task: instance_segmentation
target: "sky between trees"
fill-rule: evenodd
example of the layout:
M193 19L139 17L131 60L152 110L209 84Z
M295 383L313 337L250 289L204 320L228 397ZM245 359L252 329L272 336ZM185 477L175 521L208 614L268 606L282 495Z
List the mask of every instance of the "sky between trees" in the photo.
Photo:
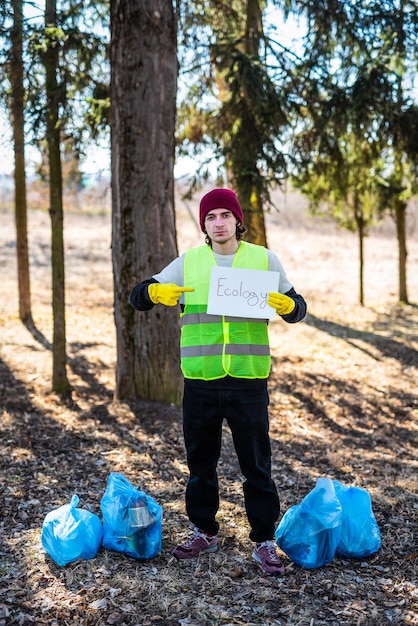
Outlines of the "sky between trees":
M296 51L305 29L302 18L297 18L290 15L284 23L282 12L273 6L264 13L264 21L274 28L281 43ZM88 156L80 165L81 172L95 176L100 172L110 174L110 138L101 138L101 145L94 144L87 150ZM12 131L8 112L0 107L0 175L4 174L12 176L14 167L14 156L12 142ZM30 145L25 145L25 153L28 177L33 174L37 165L40 161L40 155L38 149ZM180 178L194 170L195 159L181 156L175 163L175 177ZM33 19L39 19L41 25L43 24L44 10L44 2L34 1L31 6L25 3L25 11L33 15ZM181 73L179 79L179 89L181 89ZM35 10L37 5L39 9Z

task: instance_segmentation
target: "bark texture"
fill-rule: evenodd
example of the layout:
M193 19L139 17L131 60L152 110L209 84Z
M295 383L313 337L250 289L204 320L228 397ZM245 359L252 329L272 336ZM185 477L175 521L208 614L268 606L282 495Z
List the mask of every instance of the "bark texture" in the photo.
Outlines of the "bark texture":
M143 398L178 403L180 399L181 379L179 363L179 312L177 307L168 308L158 305L149 313L136 313L128 303L130 291L136 283L158 272L177 255L174 203L174 141L177 75L176 36L176 20L171 0L111 0L111 17L112 185L112 245L114 280L115 318L117 333L116 397L126 399Z
M49 45L44 58L46 77L47 115L47 139L49 166L49 182L51 230L52 297L53 319L53 377L52 386L54 391L60 394L66 394L71 390L66 371L66 340L64 242L63 194L62 187L62 169L60 147L60 130L59 109L61 97L61 88L57 80L58 64L58 45ZM57 26L56 5L55 0L46 0L45 28L53 28Z
M11 33L12 52L9 67L9 76L11 87L11 114L13 130L13 138L15 165L14 170L16 241L18 277L19 307L19 313L21 321L28 326L32 325L28 241L27 230L27 208L24 139L24 96L22 47L23 9L22 0L13 0L12 4L13 10L13 27Z

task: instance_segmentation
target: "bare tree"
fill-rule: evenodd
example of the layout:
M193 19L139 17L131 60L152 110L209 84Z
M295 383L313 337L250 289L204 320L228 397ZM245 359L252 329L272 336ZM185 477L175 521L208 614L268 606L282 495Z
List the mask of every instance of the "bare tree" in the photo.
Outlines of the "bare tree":
M177 255L174 207L174 140L177 76L176 35L176 18L171 0L111 0L111 7L112 199L112 237L117 345L116 397L133 399L139 397L161 401L179 402L181 389L178 347L179 328L178 311L171 308L156 307L153 311L139 315L128 304L129 293L135 283L157 272Z
M13 26L11 30L11 53L9 67L9 79L11 87L11 103L10 107L13 131L13 139L15 166L14 168L16 240L18 276L19 314L22 321L26 326L33 326L31 307L29 259L27 228L27 209L24 137L24 91L23 78L24 74L22 49L23 37L23 0L13 0L12 4L13 14Z
M53 378L52 387L57 393L64 394L70 392L70 385L67 378L66 365L65 289L64 240L62 177L62 168L61 164L59 110L61 95L60 86L57 79L59 47L54 40L54 30L57 24L56 7L56 0L46 0L45 23L46 32L50 34L50 41L44 56L46 83L47 110L46 135L48 150L50 206L49 210L51 221L52 296L53 320Z

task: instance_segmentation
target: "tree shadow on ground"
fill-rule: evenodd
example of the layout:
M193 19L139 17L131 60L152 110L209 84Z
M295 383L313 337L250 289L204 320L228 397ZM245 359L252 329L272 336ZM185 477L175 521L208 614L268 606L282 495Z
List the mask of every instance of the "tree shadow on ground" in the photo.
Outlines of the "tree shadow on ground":
M252 563L239 469L228 433L220 466L221 492L221 548L218 553L185 564L172 562L171 549L184 532L187 521L183 506L185 481L183 440L181 430L181 410L173 406L143 401L130 404L99 398L95 388L86 388L80 401L83 411L62 405L55 395L37 396L0 360L0 400L9 414L4 425L2 465L6 478L2 511L6 516L4 530L8 545L3 551L5 574L1 586L7 601L10 624L21 624L29 612L39 624L52 624L45 611L45 606L53 606L54 618L61 623L82 623L88 626L101 622L132 625L152 622L154 617L169 626L194 618L203 626L217 623L216 612L222 611L228 623L254 623L254 606L262 608L262 623L276 623L279 609L288 624L302 621L294 614L321 616L322 623L335 623L335 598L339 598L338 614L351 606L353 594L376 607L378 620L366 623L383 623L387 610L385 603L405 596L405 612L411 603L407 598L414 563L412 523L408 524L413 500L404 487L392 481L397 468L385 467L376 459L369 462L360 445L358 463L354 468L375 472L374 481L383 483L376 509L383 540L382 548L367 564L335 560L327 567L309 572L288 564L286 578L267 582ZM143 487L164 506L163 552L160 558L147 563L129 559L122 554L101 549L95 559L59 568L43 555L38 541L43 516L51 509L64 503L73 490L79 491L82 507L88 502L95 513L110 470L120 471L136 485ZM353 454L343 438L350 435L344 425L333 437L342 436L341 445L334 441L339 456L327 456L326 440L296 430L283 439L276 422L286 405L281 403L278 415L273 415L274 472L285 506L299 501L314 485L314 471L338 471L338 458ZM309 428L317 419L316 408L331 419L328 428L341 423L305 391L306 397L301 395L295 399L300 404L295 412ZM293 380L308 388L314 383L298 370ZM328 601L321 591L331 584L336 592ZM356 612L348 614L340 623L356 623ZM390 575L398 585L393 591L386 584ZM92 607L102 602L100 618ZM330 382L322 376L323 392ZM112 603L104 604L105 597L112 597ZM348 477L342 468L338 478ZM119 595L113 599L112 590L117 590Z
M395 358L405 367L416 366L418 362L418 351L405 343L418 339L418 335L413 332L416 328L411 324L406 317L399 318L403 325L403 332L399 333L403 340L401 341L373 332L359 330L343 325L316 317L315 315L309 314L306 318L306 323L330 335L344 340L353 347L364 351L373 358ZM382 354L378 357L357 344L356 341L360 341L376 348ZM378 325L380 331L392 331L393 320L387 320L385 323L382 319Z
M24 325L36 341L48 350L52 350L52 345L41 331L37 327L31 317L31 319L24 321Z
M73 342L67 345L67 355L66 360L73 373L81 379L94 394L103 398L110 398L114 395L107 387L99 382L96 374L98 369L97 364L91 362L82 355L77 353L87 349L100 346L98 343L89 342L87 343ZM24 325L36 341L46 349L52 352L53 346L44 335L37 327L33 321L24 321ZM70 405L74 402L73 401L71 392L63 401ZM77 354L77 356L70 356L70 354ZM102 363L102 367L109 367Z

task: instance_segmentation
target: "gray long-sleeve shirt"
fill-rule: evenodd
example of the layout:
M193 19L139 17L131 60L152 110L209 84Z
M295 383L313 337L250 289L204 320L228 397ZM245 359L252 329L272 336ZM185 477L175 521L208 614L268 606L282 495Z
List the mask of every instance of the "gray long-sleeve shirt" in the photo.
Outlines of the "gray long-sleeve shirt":
M145 280L134 287L130 295L130 303L136 310L143 311L152 309L154 305L148 295L148 285L155 282L164 283L172 283L180 286L184 286L184 263L185 253L183 253L150 279ZM288 279L283 266L278 257L271 250L267 249L268 263L268 270L280 273L279 287L278 291L292 298L295 302L295 308L290 314L282 316L285 321L289 323L295 323L302 320L306 314L306 303L302 296L296 292ZM229 255L222 255L214 252L215 259L218 266L227 267L232 267L235 258L235 254ZM179 301L182 306L184 305L184 296L182 296Z

